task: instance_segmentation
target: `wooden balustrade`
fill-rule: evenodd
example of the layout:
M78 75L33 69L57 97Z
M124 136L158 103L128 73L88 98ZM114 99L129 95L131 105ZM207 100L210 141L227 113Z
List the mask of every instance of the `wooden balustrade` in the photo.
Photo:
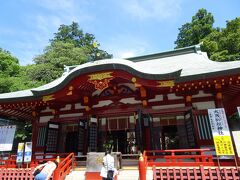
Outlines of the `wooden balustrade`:
M209 149L179 149L175 150L160 150L144 151L143 156L148 166L197 166L201 165L210 166L214 166L213 157L214 156L205 154L205 153L211 150Z
M54 172L54 176L50 179L57 180L62 180L67 176L65 175L69 174L74 165L74 153L66 154L68 153L60 153L58 154L34 154L32 157L32 162L30 163L28 168L25 168L26 164L21 163L21 164L16 164L16 155L11 155L6 159L1 159L0 162L0 177L3 179L29 180L33 180L34 178L32 174L33 169L39 164L42 163L46 162L50 160L52 161L56 160L57 156L60 156L60 162L57 168ZM22 167L20 168L16 168L20 166L21 165Z
M140 180L146 180L146 174L147 167L152 167L153 173L153 180L162 179L160 180L167 179L221 179L221 175L226 179L231 179L235 180L240 179L240 170L233 167L225 167L219 168L216 162L213 161L213 156L205 153L212 151L209 149L181 149L177 150L156 150L144 151L143 155L139 159L139 174ZM231 165L235 165L233 161Z
M69 154L63 161L59 161L61 162L59 163L57 168L54 173L54 180L64 180L64 178L65 178L67 174L69 174L72 169L73 169L74 165L74 153Z
M153 179L156 180L162 180L175 179L194 180L217 180L224 179L239 180L239 176L238 172L236 168L229 168L223 167L225 168L212 167L204 168L203 166L197 167L186 167L172 168L168 167L163 168L159 167L157 169L154 165L153 168Z

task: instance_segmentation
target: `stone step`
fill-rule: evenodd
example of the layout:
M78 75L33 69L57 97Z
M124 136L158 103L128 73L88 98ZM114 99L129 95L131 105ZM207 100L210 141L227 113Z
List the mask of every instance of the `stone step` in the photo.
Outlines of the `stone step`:
M136 168L123 169L119 170L118 180L138 180L139 178L139 173L137 168L135 167ZM66 180L85 180L85 170L83 169L81 170L75 170L70 173L65 179ZM147 180L152 180L153 178L153 174L151 170L148 170L147 173Z

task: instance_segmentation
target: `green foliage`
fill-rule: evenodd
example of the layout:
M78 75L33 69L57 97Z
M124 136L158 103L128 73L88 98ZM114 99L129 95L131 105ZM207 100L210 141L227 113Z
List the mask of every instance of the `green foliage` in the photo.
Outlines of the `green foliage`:
M14 76L17 74L18 74L20 68L19 63L17 58L13 57L10 53L10 52L3 50L0 48L0 73L4 73L5 75Z
M26 122L22 124L18 124L15 135L15 139L19 142L23 142L22 141L26 142L31 141L32 131L32 124L30 122Z
M218 61L232 61L240 59L240 18L235 19L227 22L226 28L213 28L214 19L211 13L209 13L204 9L200 9L192 19L191 23L187 23L183 25L179 28L179 32L176 42L175 40L176 48L180 48L195 45L203 42L201 46L201 50L207 52L211 60Z
M111 58L111 55L110 55L104 51L99 49L98 45L95 41L95 37L91 34L87 33L84 34L82 30L79 27L77 23L74 22L70 25L61 25L57 32L52 40L50 40L51 44L47 47L45 49L43 54L36 57L33 61L37 64L29 67L29 71L28 75L32 80L41 81L47 83L52 81L62 75L64 67L64 65L70 66L73 65L79 65L85 63L90 60L95 60L105 58Z
M13 77L16 77L18 74L20 69L20 65L19 64L18 59L13 56L7 51L4 50L0 48L0 93L4 93L9 92L11 91L13 84L14 86L14 81Z
M180 48L194 45L199 44L199 42L213 31L213 27L214 19L211 13L208 13L206 9L200 9L196 14L196 15L192 17L192 19L191 23L187 23L183 25L182 26L179 30L180 31L176 40L175 43L177 45L176 48Z
M94 61L96 60L108 58L112 58L112 55L109 54L105 51L98 48L100 44L96 42L94 35L89 33L83 33L83 32L79 27L78 23L74 22L73 21L71 25L61 25L58 30L54 37L51 41L51 45L57 42L62 41L60 42L70 43L74 45L74 47L83 47L88 49L88 60Z
M226 28L220 29L218 31L214 31L206 37L204 38L203 43L201 47L203 51L206 51L212 60L217 61L231 61L240 60L240 18L236 18L236 19L227 22Z

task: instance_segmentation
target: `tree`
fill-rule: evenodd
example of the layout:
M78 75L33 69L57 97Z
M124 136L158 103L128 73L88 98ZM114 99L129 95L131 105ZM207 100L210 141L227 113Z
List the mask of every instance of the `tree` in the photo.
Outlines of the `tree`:
M210 13L208 13L206 9L199 9L195 16L192 17L192 19L191 23L187 23L181 26L183 27L179 28L179 33L176 41L175 42L176 46L177 44L176 48L181 48L183 47L195 45L200 43L203 38L204 38L211 33L214 29L213 27L214 19L213 15Z
M219 28L213 32L203 39L203 43L201 47L202 50L207 52L210 58L211 59L215 61L229 61L240 60L240 18L236 18L236 19L229 21L227 21L226 28L222 28L222 29Z
M17 58L11 55L10 52L7 51L0 48L0 93L4 93L9 92L11 91L11 87L12 87L14 83L11 77L15 77L18 75L20 68L20 66Z
M62 42L73 43L75 47L87 47L90 53L89 52L89 57L88 59L92 61L102 59L108 58L112 58L112 55L107 53L107 52L98 48L100 44L96 42L94 35L89 33L83 33L83 32L79 27L78 23L74 22L73 21L71 25L60 25L60 26L57 33L53 34L55 35L54 38L49 42L54 43L60 41Z
M207 53L211 60L218 61L232 61L240 59L240 19L239 17L231 21L227 21L226 28L218 28L220 27L213 28L214 19L211 13L209 13L204 9L200 9L196 14L196 15L192 17L192 22L184 24L180 29L179 27L179 32L176 42L175 40L176 48L180 48L195 45L203 42L201 45L201 50L207 52Z
M84 47L75 47L73 43L72 42L68 42L56 41L57 42L52 42L50 46L49 46L45 49L44 54L38 56L33 60L37 63L28 67L28 76L33 78L31 80L42 81L46 83L50 82L61 76L63 72L64 66L65 65L69 65L67 66L82 64L87 62L88 58L89 51L87 47L83 46Z
M50 45L46 47L43 54L36 57L33 61L37 64L27 68L29 69L28 76L32 78L32 80L41 81L47 83L52 81L57 78L61 76L63 72L64 65L72 66L70 65L79 65L87 62L88 61L92 61L105 58L111 58L112 56L105 51L98 48L99 44L95 41L95 37L91 34L87 33L83 33L83 32L79 27L77 23L74 22L70 25L61 25L58 30L53 39L50 40Z

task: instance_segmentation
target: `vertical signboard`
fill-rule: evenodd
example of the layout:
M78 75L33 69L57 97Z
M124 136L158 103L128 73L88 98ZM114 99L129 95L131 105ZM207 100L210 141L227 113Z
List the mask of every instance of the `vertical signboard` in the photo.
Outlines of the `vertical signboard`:
M24 146L24 143L18 143L17 155L16 162L17 163L22 163L23 161Z
M28 163L31 162L32 150L32 142L26 142L25 145L24 159L24 163Z
M218 156L225 155L234 155L234 152L231 138L227 120L224 108L219 108L215 109L208 109L208 114L212 131L214 143L216 151L216 153Z
M235 144L236 150L239 158L240 156L240 131L232 131L233 137Z
M13 141L16 129L16 126L14 125L10 126L0 126L0 151L11 151L12 149Z
M238 113L240 118L240 107L237 107Z

